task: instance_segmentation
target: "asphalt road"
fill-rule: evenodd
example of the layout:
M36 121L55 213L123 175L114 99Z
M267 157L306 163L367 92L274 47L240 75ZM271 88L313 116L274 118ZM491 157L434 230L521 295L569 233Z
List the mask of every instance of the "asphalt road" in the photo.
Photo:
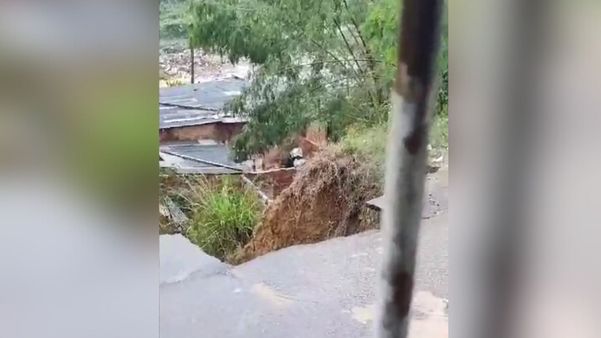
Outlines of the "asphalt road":
M269 338L372 337L377 269L382 255L382 240L379 231L371 231L344 238L338 238L316 244L296 246L270 253L239 266L232 267L204 254L180 235L161 235L160 334L164 338L232 337ZM448 222L446 209L423 221L420 237L412 326L412 337L448 337L448 326L446 300L448 293Z

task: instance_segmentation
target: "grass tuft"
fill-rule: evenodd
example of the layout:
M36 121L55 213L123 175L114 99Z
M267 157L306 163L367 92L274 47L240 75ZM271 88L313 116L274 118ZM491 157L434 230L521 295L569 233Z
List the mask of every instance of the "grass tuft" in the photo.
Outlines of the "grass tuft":
M205 180L201 180L196 190L195 198L194 213L187 232L188 238L200 247L208 254L221 259L225 259L250 240L254 228L260 217L261 205L256 194L230 177L223 177L221 181L209 182Z

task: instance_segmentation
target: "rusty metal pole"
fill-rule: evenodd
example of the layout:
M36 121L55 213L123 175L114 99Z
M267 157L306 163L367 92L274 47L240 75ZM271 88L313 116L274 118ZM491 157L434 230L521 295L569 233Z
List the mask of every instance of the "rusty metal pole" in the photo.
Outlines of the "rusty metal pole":
M426 164L430 114L430 100L440 37L439 27L443 0L404 0L402 4L401 31L399 42L398 65L394 86L391 94L392 108L391 112L392 124L388 142L385 187L385 201L382 220L383 237L385 241L383 263L380 276L378 314L375 322L377 338L407 338L409 322L409 311L412 297L418 236L421 217Z

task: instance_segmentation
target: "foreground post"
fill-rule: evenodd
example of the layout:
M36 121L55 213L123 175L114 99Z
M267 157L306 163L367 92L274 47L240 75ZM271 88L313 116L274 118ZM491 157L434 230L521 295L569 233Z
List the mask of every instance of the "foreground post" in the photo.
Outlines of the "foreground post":
M385 248L381 273L378 315L375 325L378 338L405 338L408 332L409 312L413 290L416 250L421 217L429 127L429 104L439 40L439 24L441 12L441 0L404 0L401 22L401 33L399 43L398 66L394 87L391 94L392 106L392 121L387 152L387 161L385 187L385 201L382 220L382 229L385 242Z

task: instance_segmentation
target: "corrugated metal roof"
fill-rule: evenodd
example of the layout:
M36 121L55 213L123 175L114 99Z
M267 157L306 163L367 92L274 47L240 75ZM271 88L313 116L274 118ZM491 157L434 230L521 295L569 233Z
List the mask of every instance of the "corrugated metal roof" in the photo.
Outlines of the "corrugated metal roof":
M161 88L159 101L160 113L160 129L197 125L220 122L227 123L243 122L246 120L223 115L223 110L226 104L230 102L237 96L241 94L244 88L248 85L247 81L234 78L230 79L224 79L184 86L177 87Z
M239 173L243 170L240 165L232 161L230 157L230 150L226 145L220 144L177 144L161 146L159 151L164 161L164 166L172 167L180 172L192 173L215 174L234 174Z

